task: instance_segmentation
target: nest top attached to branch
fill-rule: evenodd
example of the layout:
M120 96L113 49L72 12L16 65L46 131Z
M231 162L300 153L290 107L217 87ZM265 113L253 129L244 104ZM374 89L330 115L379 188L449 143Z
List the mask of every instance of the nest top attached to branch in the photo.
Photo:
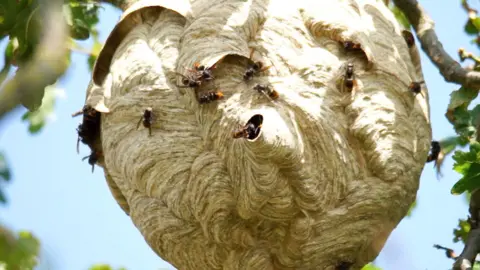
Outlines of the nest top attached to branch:
M282 1L231 1L219 3L204 0L188 3L171 1L139 2L129 10L111 34L95 66L94 78L87 97L87 104L100 109L102 104L109 110L102 113L101 142L104 158L101 162L114 197L130 217L150 245L160 256L180 269L283 269L287 267L299 269L322 269L346 263L357 268L375 258L392 230L407 212L415 197L421 171L427 156L431 140L426 87L422 85L418 96L411 92L409 85L414 81L423 81L416 48L409 48L396 21L388 9L377 1L293 1L287 9ZM182 87L182 83L196 67L209 68L216 63L211 80L194 89ZM233 131L250 123L257 122L252 129L261 128L254 140L234 139ZM263 70L248 78L246 70L259 61ZM152 133L136 127L143 121ZM205 105L197 102L210 99L220 99ZM205 94L222 92L221 98ZM151 108L154 119L144 113Z

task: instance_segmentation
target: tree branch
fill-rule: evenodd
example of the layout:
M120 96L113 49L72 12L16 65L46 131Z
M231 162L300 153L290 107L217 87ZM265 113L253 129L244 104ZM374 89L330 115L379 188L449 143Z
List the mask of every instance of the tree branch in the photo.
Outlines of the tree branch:
M453 250L449 248L436 244L433 247L437 249L444 250L445 250L445 254L447 258L453 259L457 259L458 258Z
M445 79L446 81L456 83L469 88L480 89L480 72L470 71L466 70L445 51L434 30L434 22L416 0L393 0L394 4L403 12L415 30L417 36L420 41L423 50L439 70Z
M45 21L42 25L40 42L31 60L18 69L14 77L5 83L0 92L0 120L9 112L21 104L33 111L41 105L45 86L53 84L57 79L64 72L67 67L67 55L68 51L66 47L67 31L62 12L62 0L44 0L39 4L40 10L43 14Z
M455 262L453 266L453 270L472 270L475 262L475 258L480 251L480 212L480 194L479 189L472 191L469 208L470 216L469 221L471 228L469 233L467 239L465 246L462 252L458 257Z
M476 89L480 89L480 72L470 71L466 70L445 51L434 30L434 22L416 0L393 0L394 4L403 12L413 27L421 44L423 50L439 70L446 81L460 84L463 86ZM480 251L480 193L478 189L472 192L469 209L470 215L469 222L471 227L463 252L457 257L452 270L471 270L475 262L475 258ZM468 12L475 12L468 7L464 5ZM445 249L437 245L436 248ZM447 248L447 258L449 254Z

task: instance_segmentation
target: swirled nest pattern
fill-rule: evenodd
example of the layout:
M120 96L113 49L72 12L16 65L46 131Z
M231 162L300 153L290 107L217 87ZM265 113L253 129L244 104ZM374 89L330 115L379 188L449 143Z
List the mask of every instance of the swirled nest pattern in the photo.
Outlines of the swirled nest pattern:
M87 103L101 111L101 130L97 146L104 153L98 162L104 169L106 178L113 195L156 253L179 269L333 269L342 263L351 265L351 269L359 269L377 256L390 233L405 215L416 194L419 178L427 156L431 139L427 88L423 85L421 94L414 95L408 87L411 82L423 80L417 48L409 48L393 15L381 1L369 0L357 1L307 0L286 1L260 0L196 1L166 0L133 7L112 34L122 38L109 38L95 67L94 78L88 90ZM182 75L197 62L208 67L216 63L213 82L204 83L199 89L181 88ZM263 115L261 134L254 140L232 139L232 131L243 125L255 114ZM249 81L242 80L253 48L253 59L271 67ZM136 125L146 107L151 107L155 116L150 137L147 130ZM197 103L197 94L220 89L225 98L205 105ZM354 63L356 84L350 92L343 83L347 63ZM269 84L280 94L275 101L253 89L256 83ZM345 51L342 45L347 40L361 45L360 51Z

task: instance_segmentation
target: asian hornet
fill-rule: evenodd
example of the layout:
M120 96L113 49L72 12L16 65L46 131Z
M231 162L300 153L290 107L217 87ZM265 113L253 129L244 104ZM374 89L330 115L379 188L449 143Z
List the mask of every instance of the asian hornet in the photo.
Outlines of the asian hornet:
M88 158L88 162L92 167L92 174L94 171L94 167L98 160L101 155L101 152L91 151L93 152L89 155L83 158L82 157L82 162L83 161Z
M269 69L272 66L265 66L263 62L259 61L253 61L252 59L254 51L253 47L251 50L249 60L254 63L252 63L248 65L243 77L245 81L248 81L252 79L254 75L256 75Z
M272 86L263 84L257 84L252 88L255 90L259 92L264 94L274 100L276 100L279 96L278 92L275 90L274 90Z
M441 151L441 146L439 142L437 141L432 141L431 144L431 149L429 155L428 155L426 163L428 163L437 160L438 157Z
M152 134L152 125L154 120L153 109L150 107L148 107L144 112L137 124L137 130L142 122L144 127L149 129L149 136L153 135Z
M224 96L222 92L220 91L208 91L210 92L203 93L199 95L198 100L200 104L205 104L210 103L217 100L222 99Z

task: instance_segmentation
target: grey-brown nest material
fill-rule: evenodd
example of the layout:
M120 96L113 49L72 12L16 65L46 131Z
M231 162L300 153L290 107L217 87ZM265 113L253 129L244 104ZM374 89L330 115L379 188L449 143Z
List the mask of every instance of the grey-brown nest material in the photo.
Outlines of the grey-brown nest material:
M109 38L96 65L86 103L102 112L99 146L104 155L99 164L103 167L112 194L157 254L179 269L335 269L347 265L352 269L358 269L376 257L391 232L405 215L416 196L419 178L429 151L431 136L427 88L423 84L417 96L408 89L412 81L423 81L417 49L408 47L402 35L402 30L384 3L375 0L353 1L312 0L292 1L198 1L140 1L130 7ZM197 62L206 67L218 64L213 72L214 80L202 84L198 89L182 88L182 76ZM232 132L258 113L264 119L258 137L252 140L232 138ZM260 61L270 68L245 81L243 77L253 48L252 61ZM198 104L198 93L221 90L224 98L207 104ZM148 106L156 118L151 124L152 134L136 125ZM275 100L253 89L256 84L270 84L279 95ZM345 73L349 62L353 64L355 78Z

